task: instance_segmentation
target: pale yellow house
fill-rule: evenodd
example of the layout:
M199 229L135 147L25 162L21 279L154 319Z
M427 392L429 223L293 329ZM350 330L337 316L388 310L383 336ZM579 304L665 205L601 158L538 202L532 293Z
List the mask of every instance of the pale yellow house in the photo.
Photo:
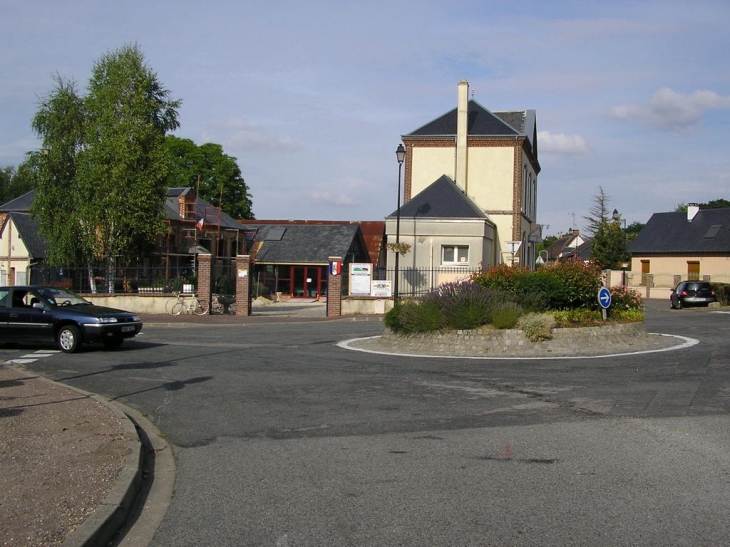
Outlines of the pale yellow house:
M534 110L491 112L469 97L469 84L462 80L458 85L457 108L401 138L406 150L403 205L401 209L401 236L413 245L413 255L402 257L411 268L433 268L453 266L475 269L485 269L493 265L505 263L535 267L535 245L540 239L536 220L538 163L536 118ZM422 194L437 183L444 189L445 179L459 192L447 192L460 213L452 216L448 207L441 207L437 214L423 209L426 201L434 202L433 196L424 201ZM396 240L396 211L385 220L388 243ZM419 207L409 207L409 201L419 199ZM392 250L388 257L389 268L394 261Z
M630 246L629 250L632 255L632 274L631 285L646 285L647 275L652 274L653 284L657 287L673 287L681 280L691 280L708 279L715 282L730 283L730 208L700 210L696 204L690 204L685 212L655 213Z
M0 228L0 286L30 284L36 282L33 275L33 267L41 263L46 253L46 244L37 237L37 227L28 213L14 212L3 214L3 219Z

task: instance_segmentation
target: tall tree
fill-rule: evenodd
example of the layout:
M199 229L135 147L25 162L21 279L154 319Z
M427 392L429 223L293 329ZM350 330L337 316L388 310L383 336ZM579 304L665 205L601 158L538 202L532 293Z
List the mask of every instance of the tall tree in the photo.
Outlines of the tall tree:
M165 133L178 127L177 111L181 101L170 99L170 92L161 85L137 45L128 45L103 56L94 64L86 97L79 96L74 83L57 77L54 89L43 101L33 121L33 128L42 141L42 150L30 156L38 166L38 192L32 211L39 220L41 232L49 242L51 262L59 264L79 264L111 265L115 257L126 263L135 257L139 248L164 231L163 212L169 163L164 144Z
M171 168L167 184L172 187L190 186L198 189L199 197L218 207L231 216L238 219L253 219L252 206L252 199L239 167L235 158L224 153L221 144L209 143L198 146L191 140L168 135L165 142L167 150L171 158Z
M610 198L605 193L602 187L599 185L599 194L594 197L594 201L592 206L589 210L589 215L582 218L587 222L585 229L588 236L595 236L601 226L608 221L608 205Z

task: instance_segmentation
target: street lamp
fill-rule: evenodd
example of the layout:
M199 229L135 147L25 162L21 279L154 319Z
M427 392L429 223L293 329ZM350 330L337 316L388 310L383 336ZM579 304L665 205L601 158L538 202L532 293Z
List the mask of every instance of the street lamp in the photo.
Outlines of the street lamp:
M400 254L399 250L400 236L400 217L401 195L401 172L406 153L406 151L402 143L398 145L396 152L396 157L399 165L398 172L398 188L397 199L396 222L396 239L395 262L394 297L394 305L398 304L399 292L399 258Z

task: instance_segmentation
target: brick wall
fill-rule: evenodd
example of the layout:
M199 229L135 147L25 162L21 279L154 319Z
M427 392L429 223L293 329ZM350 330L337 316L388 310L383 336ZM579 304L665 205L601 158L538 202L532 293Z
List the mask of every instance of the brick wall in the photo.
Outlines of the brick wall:
M342 277L345 273L343 268L342 275L333 275L330 268L328 268L328 281L326 315L328 317L337 317L341 316L342 298ZM342 257L329 257L328 262L342 262Z
M236 316L249 316L251 307L250 302L251 259L251 255L236 255Z
M211 254L198 254L197 293L198 298L206 302L210 305L211 301Z

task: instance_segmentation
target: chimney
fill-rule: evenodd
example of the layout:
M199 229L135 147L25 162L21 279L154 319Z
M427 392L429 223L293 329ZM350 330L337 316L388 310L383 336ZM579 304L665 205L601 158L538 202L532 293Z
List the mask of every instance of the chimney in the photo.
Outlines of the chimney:
M699 205L696 203L690 203L687 207L687 221L690 222L694 219L699 210Z
M458 85L457 127L456 146L456 182L464 191L468 196L467 173L467 143L468 121L468 99L469 85L467 81L462 79Z

